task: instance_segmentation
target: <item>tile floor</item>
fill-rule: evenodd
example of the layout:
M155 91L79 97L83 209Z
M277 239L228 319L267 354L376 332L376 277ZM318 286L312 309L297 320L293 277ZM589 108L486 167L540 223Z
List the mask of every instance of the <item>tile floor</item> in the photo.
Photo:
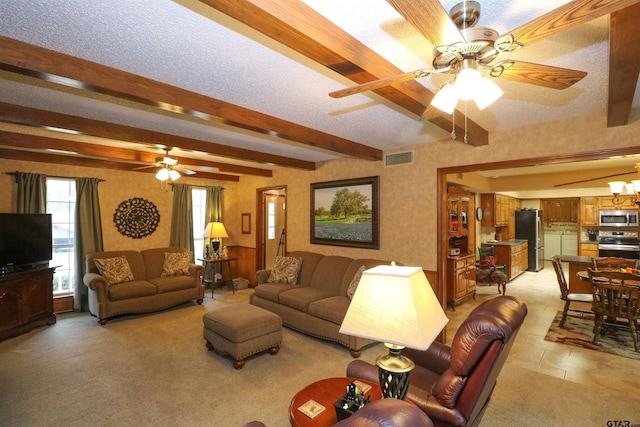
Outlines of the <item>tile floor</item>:
M640 361L552 342L545 341L544 337L557 311L563 309L564 303L560 298L560 292L552 265L546 260L544 269L539 272L526 272L507 284L507 295L514 296L527 304L528 314L515 342L507 363L570 381L602 389L625 396L640 399ZM471 299L456 307L456 311L446 310L449 320L447 337L450 341L458 325L464 320L475 305L498 294L497 287L493 286L478 286L475 300ZM566 275L569 266L564 266Z

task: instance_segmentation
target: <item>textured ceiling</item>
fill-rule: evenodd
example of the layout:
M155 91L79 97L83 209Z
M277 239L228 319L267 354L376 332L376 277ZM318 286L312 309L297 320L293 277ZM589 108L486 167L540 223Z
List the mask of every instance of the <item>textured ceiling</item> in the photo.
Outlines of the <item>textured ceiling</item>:
M53 0L38 2L19 0L1 0L0 5L0 35L112 67L221 100L383 150L431 142L449 137L447 131L428 122L420 123L416 115L371 92L338 99L329 98L328 93L355 84L340 75L196 0L111 0L107 1ZM564 90L555 90L501 79L496 81L506 94L483 112L470 102L466 114L487 131L509 128L606 111L608 70L608 15L500 57L585 71L589 74L574 86ZM193 117L187 118L130 102L70 89L0 70L0 100L4 102L168 133L315 162L337 158L339 154ZM407 71L430 66L432 46L384 0L305 0L307 4L402 70ZM503 34L567 2L551 0L534 2L530 0L484 0L479 25L490 27ZM433 91L446 80L445 75L419 79L420 84ZM447 11L458 1L441 1ZM640 101L637 89L633 107L639 107ZM98 143L124 145L120 142L102 140ZM209 159L232 161L208 154Z

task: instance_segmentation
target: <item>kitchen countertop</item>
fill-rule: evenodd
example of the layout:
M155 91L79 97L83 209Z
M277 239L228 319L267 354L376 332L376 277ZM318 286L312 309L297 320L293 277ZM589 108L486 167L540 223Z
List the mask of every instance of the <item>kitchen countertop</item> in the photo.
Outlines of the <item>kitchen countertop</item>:
M482 243L484 244L498 246L517 246L526 243L528 243L528 240L524 239L516 239L507 241L489 242Z
M565 255L561 255L561 261L576 264L588 264L590 267L592 264L592 257L590 256L581 256Z

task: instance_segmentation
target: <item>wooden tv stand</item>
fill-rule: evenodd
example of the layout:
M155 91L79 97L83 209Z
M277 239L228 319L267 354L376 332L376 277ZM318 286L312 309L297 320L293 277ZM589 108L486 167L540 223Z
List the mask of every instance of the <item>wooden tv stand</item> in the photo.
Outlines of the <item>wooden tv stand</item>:
M53 311L53 276L55 268L44 267L10 273L0 274L0 340L21 334L37 327L47 324L56 324L56 317Z

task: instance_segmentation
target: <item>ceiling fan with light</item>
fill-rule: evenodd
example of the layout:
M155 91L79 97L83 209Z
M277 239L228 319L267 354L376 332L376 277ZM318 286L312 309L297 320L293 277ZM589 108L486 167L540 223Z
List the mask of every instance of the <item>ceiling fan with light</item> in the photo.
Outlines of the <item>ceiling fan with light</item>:
M187 175L194 175L196 172L186 168L179 163L178 159L169 156L170 149L165 149L165 156L156 158L156 162L154 167L161 167L156 174L156 178L161 181L166 181L168 180L175 181L181 177L180 171L181 172Z
M435 107L449 114L453 113L458 101L475 101L479 109L483 109L498 99L504 93L497 85L481 74L483 70L488 77L499 78L555 89L566 89L587 76L586 72L545 65L505 59L490 65L498 56L532 44L537 41L634 4L640 0L574 0L503 35L499 35L493 28L475 27L480 15L480 3L476 1L465 1L455 5L447 14L438 0L387 0L404 18L423 34L434 47L432 67L388 77L332 92L331 97L338 98L440 73L452 74L454 78L440 88L423 114L421 120L432 117L435 112L431 107Z

